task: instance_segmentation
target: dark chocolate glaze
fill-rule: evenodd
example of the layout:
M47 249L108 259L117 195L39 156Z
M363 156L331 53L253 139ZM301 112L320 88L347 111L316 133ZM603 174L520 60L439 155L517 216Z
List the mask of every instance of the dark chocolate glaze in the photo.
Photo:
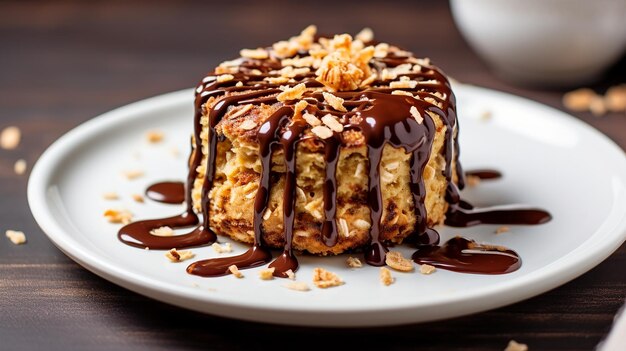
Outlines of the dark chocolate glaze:
M284 250L270 265L277 277L285 277L288 270L297 271L298 262L292 251L292 244L295 218L296 170L296 151L299 141L312 137L323 144L326 171L323 186L323 200L324 218L321 225L321 240L328 246L335 246L340 239L336 222L337 196L337 183L336 174L340 148L345 144L344 133L353 130L361 133L367 147L369 181L367 195L370 212L370 241L365 250L365 262L375 266L384 265L387 249L381 237L383 208L380 175L381 159L385 145L403 149L411 154L410 177L416 223L411 239L420 246L430 246L439 244L438 232L427 226L427 214L424 202L426 192L422 174L429 159L436 130L434 116L438 116L446 131L442 155L446 160L445 168L441 171L447 181L446 198L461 224L466 215L486 220L488 216L475 214L469 209L462 207L459 192L464 186L464 173L459 162L458 130L454 95L444 74L436 67L409 56L391 55L385 58L372 58L370 68L380 76L383 69L409 63L419 63L422 70L412 70L399 74L419 83L413 88L389 88L389 80L377 80L363 90L335 92L344 102L347 112L339 112L327 104L320 89L307 90L301 98L309 102L305 112L321 117L327 114L335 116L344 126L344 132L336 132L328 139L320 139L307 132L309 127L300 115L296 115L294 107L296 101L285 101L256 131L262 168L254 205L254 243L248 251L238 256L204 260L190 264L187 270L190 274L205 276L217 276L229 273L228 266L235 265L240 269L257 266L272 261L272 253L263 241L263 217L268 208L271 185L271 168L272 156L276 150L281 150L285 167L283 200ZM185 194L186 212L180 216L158 220L139 221L122 228L119 233L119 239L133 246L168 249L173 247L180 248L215 242L216 236L210 228L211 208L209 193L216 179L216 159L218 143L223 139L218 129L219 124L232 109L248 105L276 104L280 85L270 83L264 78L280 76L281 61L271 56L267 59L241 59L231 80L217 80L219 74L214 72L203 78L195 92L194 137ZM196 181L202 181L201 200L202 224L190 234L166 238L151 236L150 230L166 225L175 228L194 225L199 222L194 212L191 192ZM291 87L303 82L308 88L321 88L322 84L316 81L315 74L311 71L294 77L287 85ZM198 173L204 154L208 155L205 174ZM392 94L393 90L404 90L419 98ZM208 142L203 146L201 135L204 124L207 128ZM418 122L410 111L415 109L423 119ZM202 123L203 115L207 115L208 121ZM205 106L210 102L211 108Z
M160 182L152 185L147 188L146 192L146 196L150 199L158 202L172 204L177 204L185 202L185 184L181 182Z
M473 176L478 178L482 180L498 179L502 177L502 175L500 171L489 169L475 169L477 170L466 171L465 174L467 176Z
M440 268L457 272L481 274L500 274L509 273L518 270L521 266L521 259L516 252L504 247L477 244L475 241L460 237L456 237L449 240L442 246L426 246L421 248L414 253L412 257L415 262L419 264L428 264Z
M454 227L467 227L482 224L500 224L523 225L534 225L546 223L552 219L551 215L545 210L534 208L525 208L506 206L497 206L476 208L464 201L456 204L451 204L446 215L445 224Z

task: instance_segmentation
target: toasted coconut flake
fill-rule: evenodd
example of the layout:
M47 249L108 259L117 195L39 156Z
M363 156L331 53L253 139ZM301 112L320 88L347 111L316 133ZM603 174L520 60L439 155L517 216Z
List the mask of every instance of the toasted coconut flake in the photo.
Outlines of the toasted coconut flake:
M303 202L306 202L307 200L307 198L305 193L303 189L297 186L296 187L296 193L297 199Z
M409 74L413 73L412 69L413 65L409 63L405 63L397 66L393 68L393 72L397 75ZM406 77L407 80L410 78Z
M481 183L481 181L480 177L472 175L468 175L467 177L466 175L466 184L471 187L474 187Z
M490 120L491 119L493 115L491 111L489 110L485 110L481 113L480 118L481 120L486 121Z
M289 80L289 78L280 76L281 77L267 77L263 79L267 81L271 84L283 84L288 82Z
M391 162L385 165L385 167L386 169L391 171L395 170L399 167L400 163L398 162Z
M173 229L171 227L167 226L164 226L157 228L150 231L150 234L157 236L164 237L170 237L174 235L175 234Z
M19 128L15 126L10 126L5 128L4 128L0 134L0 147L7 150L15 149L19 145L21 138L21 132Z
M114 223L118 223L127 224L131 222L133 216L131 212L127 210L126 210L109 209L104 212L104 216L109 222Z
M275 56L280 58L285 57L293 56L294 55L298 52L298 48L297 45L293 45L288 41L281 41L277 42L272 45L272 49Z
M617 85L609 88L606 93L604 98L605 100L605 104L608 110L612 112L622 112L626 111L626 84L620 84L622 85Z
M403 95L407 96L414 97L413 94L407 91L401 90L393 90L391 94L394 95Z
M5 233L6 237L14 244L16 245L20 245L26 243L26 237L24 233L25 232L20 231L10 230L6 230Z
M119 195L115 192L106 192L102 194L103 199L108 200L117 200L119 199Z
M361 82L359 86L361 88L363 88L371 86L372 83L376 81L377 77L377 75L378 74L374 73L372 74Z
M302 74L310 72L309 68L313 66L315 62L315 58L311 56L304 56L306 57L289 58L281 60L282 67L283 66L291 66L301 68L307 68L306 70L302 70L300 74Z
M26 172L27 168L27 164L25 160L24 159L20 159L14 163L14 172L18 175L22 175Z
M367 28L363 28L360 32L355 35L355 39L365 43L372 41L374 38L374 33L371 28L365 27Z
M144 176L144 172L140 170L130 170L122 172L123 176L127 178L129 180L133 180L141 177Z
M250 119L246 119L241 123L240 128L244 130L251 130L257 127L257 123L254 121Z
M319 126L313 127L311 130L315 135L322 139L326 139L332 137L333 133L328 127L319 125L321 126Z
M426 57L427 58L417 58L415 59L415 63L420 65L423 66L430 66L431 63L430 58Z
M309 113L304 113L302 116L308 124L315 127L321 125L321 121L314 115Z
M361 268L363 265L361 261L357 258L351 256L347 258L346 263L350 268Z
M319 68L316 72L316 80L322 83L332 91L345 91L354 90L358 88L365 74L358 66L351 62L351 57L342 57L339 52L334 52L323 58Z
M264 221L265 220L268 220L270 217L272 213L272 210L268 208L267 208L263 216Z
M376 44L374 56L376 58L383 58L387 56L389 49L389 45L386 43L381 43L377 45Z
M354 221L354 226L359 229L364 230L366 230L370 228L371 226L369 222L365 220L361 219L358 219Z
M144 203L144 197L142 195L138 194L132 194L131 196L134 201L138 203Z
M146 133L146 139L151 143L157 143L161 142L164 138L164 134L162 131L158 130L151 130Z
M243 278L244 276L239 270L237 266L236 265L232 265L228 267L228 271L236 277L239 278Z
M350 235L349 227L346 220L343 218L339 218L337 222L338 222L339 226L339 230L340 234L344 237L349 237Z
M195 255L192 251L188 250L185 250L179 251L174 248L173 248L164 255L170 260L170 261L175 263L177 262L181 262L192 258L196 256Z
M599 96L595 96L591 101L590 106L589 104L589 109L592 114L597 117L601 117L607 113L607 108L605 104L605 102L603 98Z
M275 270L274 266L269 268L264 269L260 271L259 272L259 278L262 280L272 280L273 278L273 274Z
M211 246L214 251L219 254L224 253L229 253L233 251L232 247L230 243L226 243L222 245L216 242L217 243L213 243Z
M363 173L364 169L364 165L362 163L358 163L355 170L354 176L357 177L361 176Z
M314 269L313 276L313 283L319 288L323 289L342 285L344 283L338 275L324 269L318 267Z
M392 275L391 271L389 269L385 267L381 267L379 273L379 277L380 281L383 285L388 286L394 283L395 279Z
M306 87L304 83L300 83L293 87L284 88L286 89L278 95L277 98L278 101L283 102L289 100L293 100L301 98L302 96L306 91Z
M280 70L281 76L289 78L293 78L300 75L304 75L310 72L310 68L307 67L295 68L292 66L287 66Z
M218 76L217 75L216 81L221 83L222 82L226 82L234 79L234 76L231 74L223 74Z
M309 291L311 290L309 286L304 282L292 282L290 283L285 285L285 287L291 290L305 292L305 291Z
M345 100L330 93L324 92L323 92L323 96L326 102L337 111L346 112L347 112L346 108L343 105L344 101Z
M250 104L247 104L242 107L233 108L231 111L233 113L227 117L229 117L229 119L235 119L247 113L251 110L253 109L254 105Z
M422 124L424 119L419 112L415 106L411 106L410 111L411 114L419 124Z
M500 234L511 231L509 230L511 229L507 226L501 226L497 228L495 232L496 234Z
M436 268L434 266L426 264L422 264L421 266L420 264L420 273L424 275L429 275L435 272L436 270Z
M439 84L439 81L435 80L424 80L420 81L417 81L418 84Z
M382 70L381 75L381 79L385 81L391 80L395 80L397 78L397 74L393 71L386 68Z
M178 148L176 147L171 147L169 150L170 155L176 158L180 156L180 152Z
M322 122L328 127L332 130L336 132L342 132L344 127L334 116L330 114L326 114L326 115L322 117Z
M296 276L294 272L290 269L285 272L285 275L286 273L288 279L293 280L297 279L296 278Z
M395 251L389 251L386 255L385 263L390 267L398 271L409 272L414 270L413 261L410 260L403 257L402 253Z
M266 59L270 56L267 50L260 48L257 49L244 49L240 50L240 54L242 57L254 59Z
M403 77L402 76L400 81L394 81L390 82L389 87L393 89L405 89L410 88L408 89L413 89L417 86L418 82L416 81L405 79L401 79L407 77Z
M597 98L597 94L592 90L588 88L583 88L568 92L564 95L562 101L564 106L568 109L574 111L587 111L595 98Z
M529 349L527 345L519 343L514 340L510 340L507 346L504 350L505 351L528 351Z
M308 105L308 102L304 100L303 100L298 101L294 106L294 117L297 118L301 117L302 111L304 111Z
M240 81L238 82L237 82L235 86L237 87L241 87L245 84L241 81Z
M388 184L392 183L396 180L396 176L393 174L385 170L384 169L381 173L381 178L383 181L383 182Z

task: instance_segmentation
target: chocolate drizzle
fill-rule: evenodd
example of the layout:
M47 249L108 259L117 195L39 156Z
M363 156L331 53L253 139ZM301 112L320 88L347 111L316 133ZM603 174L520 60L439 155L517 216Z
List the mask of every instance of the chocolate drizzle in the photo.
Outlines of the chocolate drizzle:
M216 241L216 235L211 231L205 225L196 227L190 233L168 237L155 236L151 232L155 229L165 226L175 229L193 227L199 223L198 217L193 209L192 192L194 180L196 179L197 173L195 166L190 166L184 196L186 207L185 212L177 216L157 219L137 221L124 226L118 232L118 236L119 240L129 245L141 248L168 250L172 248L178 248L199 246L212 243ZM196 138L196 146L192 151L190 155L190 165L195 165L199 164L201 157L197 151L199 142ZM149 188L161 188L162 186L156 184ZM202 128L197 126L196 131Z
M383 207L380 171L383 149L387 145L410 152L410 185L417 222L411 238L419 245L426 246L415 253L421 261L427 260L427 256L439 257L450 250L435 247L439 242L439 234L427 225L427 211L424 203L426 191L422 175L430 157L433 141L437 131L432 115L438 116L445 128L444 150L445 168L441 171L447 182L445 199L450 203L449 222L458 225L472 225L477 221L487 223L511 218L498 213L489 215L467 206L460 200L459 191L464 185L464 175L459 160L458 130L454 95L443 73L426 61L419 61L408 53L404 56L393 55L370 61L370 68L381 76L382 69L390 69L403 64L420 62L421 69L405 71L401 75L418 84L410 88L389 89L389 80L377 80L362 90L335 92L344 102L347 112L339 112L325 102L321 89L323 85L315 80L312 72L296 75L287 85L305 84L308 89L301 98L308 103L305 112L319 117L331 113L344 127L344 131L358 131L363 136L369 160L367 198L370 209L370 242L364 250L366 262L375 266L384 266L387 249L381 238ZM119 239L130 245L155 249L181 248L214 243L217 237L210 227L211 203L209 193L216 181L217 146L224 139L218 130L218 125L228 113L249 104L256 106L276 104L280 87L264 78L280 77L281 61L272 57L265 59L241 59L229 80L218 79L219 74L211 73L202 80L195 92L194 135L184 198L187 209L182 215L169 218L134 222L122 228L118 233ZM307 133L309 126L295 109L295 101L286 101L258 127L256 135L261 163L259 185L254 202L254 242L251 248L241 255L198 261L188 266L187 273L202 276L217 276L229 274L228 266L235 265L240 269L262 265L272 261L272 253L263 240L263 218L268 208L270 197L272 156L280 149L285 165L283 202L284 246L282 253L270 264L277 277L286 277L289 270L296 271L299 264L292 250L295 215L296 173L296 152L299 141L315 137ZM323 220L320 228L322 241L329 247L336 245L339 239L337 224L337 168L341 146L345 143L343 132L334 132L330 138L316 140L324 144L325 178L323 184ZM200 222L193 209L192 190L201 177L201 225L188 234L160 238L149 233L162 225L177 228L192 227ZM148 196L156 201L178 203L182 183L161 183L148 188ZM542 223L550 218L524 212L523 218L532 217L534 223ZM206 146L202 141L203 124L209 134ZM202 155L206 155L205 174L197 173L203 168ZM392 93L400 89L417 97ZM423 118L418 122L411 110L415 110ZM203 121L203 115L208 116L208 121ZM211 108L206 107L211 99Z

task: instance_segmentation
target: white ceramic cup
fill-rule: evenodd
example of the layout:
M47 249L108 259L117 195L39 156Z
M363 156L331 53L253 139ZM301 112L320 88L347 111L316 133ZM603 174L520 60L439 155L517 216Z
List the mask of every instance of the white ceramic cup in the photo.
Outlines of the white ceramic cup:
M460 31L470 45L493 69L500 76L510 81L524 85L557 86L581 85L592 82L621 57L626 49L626 0L450 0L452 15Z

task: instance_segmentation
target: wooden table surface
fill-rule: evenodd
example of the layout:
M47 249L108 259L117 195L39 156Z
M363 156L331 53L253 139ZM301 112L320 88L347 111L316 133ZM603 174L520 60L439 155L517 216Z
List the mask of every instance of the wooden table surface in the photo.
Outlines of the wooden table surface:
M241 47L253 47L291 36L312 22L325 33L356 32L366 26L372 27L380 39L400 44L422 56L429 56L450 75L460 81L514 93L560 109L563 90L546 90L517 87L496 78L468 47L453 24L446 1L389 1L380 2L354 1L274 2L272 6L258 2L132 2L102 1L76 2L0 2L0 126L17 125L24 133L22 144L15 151L0 150L0 230L21 229L28 235L28 243L17 247L4 238L0 238L0 350L126 349L131 350L198 349L256 349L309 346L323 349L331 345L328 338L337 338L337 347L443 350L502 350L511 338L528 344L531 350L591 350L608 332L614 315L626 298L626 245L594 269L564 286L517 304L474 315L437 322L382 328L338 329L299 328L244 322L191 312L140 296L98 277L70 260L50 242L31 217L26 198L27 175L14 175L13 162L23 157L31 166L51 143L78 124L113 108L154 95L193 86L205 72L218 63L235 55ZM607 135L626 149L626 116L615 114L598 119L584 112L574 115ZM626 81L626 60L622 59L594 88L602 92L611 84Z

